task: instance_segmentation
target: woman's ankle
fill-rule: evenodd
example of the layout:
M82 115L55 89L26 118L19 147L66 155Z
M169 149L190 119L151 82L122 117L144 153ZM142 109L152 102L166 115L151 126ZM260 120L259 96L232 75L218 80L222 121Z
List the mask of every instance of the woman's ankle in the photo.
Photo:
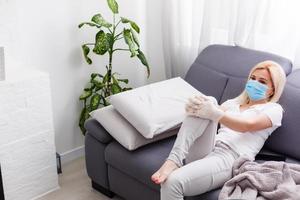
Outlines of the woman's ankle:
M178 159L176 155L172 154L171 153L168 157L167 159L166 157L166 161L172 161L178 168L182 166L184 164L182 163L181 163L179 159Z

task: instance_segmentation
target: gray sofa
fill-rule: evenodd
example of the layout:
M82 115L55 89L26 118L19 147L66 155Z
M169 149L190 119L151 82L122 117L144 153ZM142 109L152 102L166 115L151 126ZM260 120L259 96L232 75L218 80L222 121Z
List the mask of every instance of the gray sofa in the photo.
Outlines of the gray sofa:
M286 160L286 162L291 162L300 163L300 70L296 70L292 72L292 63L287 59L276 55L235 46L211 45L201 52L186 74L185 80L205 94L214 96L221 103L230 98L237 96L243 89L248 74L251 68L257 63L264 60L273 60L281 64L288 77L286 87L280 101L284 109L283 126L276 130L266 142L263 148L256 158L258 160ZM93 188L111 197L116 194L128 200L156 200L160 199L160 186L152 183L150 177L161 165L169 153L177 136L173 136L142 147L134 151L129 151L123 147L109 135L109 134L95 119L88 119L85 124L87 131L85 139L86 165L88 174L91 179ZM220 188L201 195L184 198L190 200L213 200L218 198Z

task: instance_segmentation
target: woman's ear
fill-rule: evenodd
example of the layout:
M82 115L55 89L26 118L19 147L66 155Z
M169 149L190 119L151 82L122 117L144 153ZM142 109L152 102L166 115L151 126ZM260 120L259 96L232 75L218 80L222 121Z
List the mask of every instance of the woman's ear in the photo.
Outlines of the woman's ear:
M269 99L270 98L274 95L274 88L272 86L272 89L269 95Z

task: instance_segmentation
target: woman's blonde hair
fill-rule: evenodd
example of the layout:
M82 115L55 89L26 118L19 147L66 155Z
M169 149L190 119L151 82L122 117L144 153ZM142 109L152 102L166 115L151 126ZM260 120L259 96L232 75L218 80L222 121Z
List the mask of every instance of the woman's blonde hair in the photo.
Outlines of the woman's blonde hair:
M286 80L286 76L284 71L281 66L277 63L273 61L268 60L259 63L252 68L249 74L248 79L249 80L253 72L260 69L267 69L271 77L273 85L273 94L268 98L268 102L277 102L279 99L283 91L285 84ZM236 98L238 100L240 104L248 103L250 99L249 99L248 95L245 90Z

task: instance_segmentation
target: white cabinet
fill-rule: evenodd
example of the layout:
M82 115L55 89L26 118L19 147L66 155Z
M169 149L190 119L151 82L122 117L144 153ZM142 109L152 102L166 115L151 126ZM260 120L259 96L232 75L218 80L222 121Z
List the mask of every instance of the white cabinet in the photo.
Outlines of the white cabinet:
M50 84L48 74L36 71L29 71L21 72L17 71L7 72L5 81L0 81L0 159L4 188L5 200L22 200L33 199L58 188L58 181L55 152L53 120Z

